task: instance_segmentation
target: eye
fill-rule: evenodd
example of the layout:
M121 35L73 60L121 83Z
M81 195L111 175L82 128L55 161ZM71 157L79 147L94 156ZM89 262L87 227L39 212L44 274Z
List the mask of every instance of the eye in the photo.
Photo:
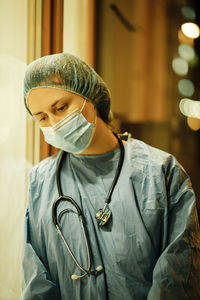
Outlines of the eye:
M44 115L39 121L40 121L40 122L45 120L46 119Z
M57 111L63 111L67 106L67 104L65 104L63 105L58 108L57 107Z
M47 115L46 114L42 114L40 117L41 118L38 118L39 123L40 122L48 120L47 119Z

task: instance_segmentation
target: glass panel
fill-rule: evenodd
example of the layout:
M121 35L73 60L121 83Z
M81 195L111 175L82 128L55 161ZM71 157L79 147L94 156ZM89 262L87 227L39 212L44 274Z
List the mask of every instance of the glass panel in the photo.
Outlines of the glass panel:
M18 300L20 297L21 273L21 250L23 231L24 213L26 200L25 183L27 163L26 162L26 114L23 103L23 80L26 63L26 31L27 19L26 10L27 12L26 0L11 1L1 0L0 3L0 95L0 175L0 224L1 231L0 248L0 299L9 300Z

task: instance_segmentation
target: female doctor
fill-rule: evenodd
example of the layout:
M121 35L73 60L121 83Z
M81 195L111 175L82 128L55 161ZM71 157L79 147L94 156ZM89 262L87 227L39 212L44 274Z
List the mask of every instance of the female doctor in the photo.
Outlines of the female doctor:
M29 201L26 213L25 228L25 239L23 255L23 271L22 300L41 299L102 300L106 299L113 300L147 300L170 299L177 300L200 299L200 246L199 227L195 205L195 196L188 175L172 155L149 146L138 140L130 138L122 141L120 137L111 131L109 124L112 115L110 109L110 95L106 85L90 66L75 56L64 53L43 57L31 63L27 68L24 83L25 106L43 131L46 142L60 149L59 153L44 160L34 167L30 173Z

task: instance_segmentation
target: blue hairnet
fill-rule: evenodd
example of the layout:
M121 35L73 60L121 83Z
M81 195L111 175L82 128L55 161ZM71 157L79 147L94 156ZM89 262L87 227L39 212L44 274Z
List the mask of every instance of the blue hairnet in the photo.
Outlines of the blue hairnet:
M64 53L55 54L42 57L34 61L28 65L25 76L24 81L24 97L25 105L29 113L31 114L27 104L27 97L29 92L33 89L39 87L52 87L66 90L73 93L77 94L87 99L94 104L98 112L101 119L108 123L112 118L112 114L110 110L110 94L108 89L106 85L100 76L86 63L77 57L73 55Z

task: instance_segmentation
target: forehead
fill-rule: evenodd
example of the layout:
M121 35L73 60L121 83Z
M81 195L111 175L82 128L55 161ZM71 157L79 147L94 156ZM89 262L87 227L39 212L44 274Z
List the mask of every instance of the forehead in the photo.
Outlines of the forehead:
M44 98L49 100L49 98L51 99L56 98L59 96L64 95L68 96L72 95L72 93L63 89L54 88L50 87L39 87L37 88L33 88L29 93L27 96L27 103L28 105L31 104L32 101L37 101L38 99L40 100L44 99Z
M27 104L32 113L36 111L37 110L42 110L52 105L54 102L64 98L65 100L82 99L82 97L78 95L68 91L61 89L49 87L37 87L39 88L35 88L30 91L27 97Z

